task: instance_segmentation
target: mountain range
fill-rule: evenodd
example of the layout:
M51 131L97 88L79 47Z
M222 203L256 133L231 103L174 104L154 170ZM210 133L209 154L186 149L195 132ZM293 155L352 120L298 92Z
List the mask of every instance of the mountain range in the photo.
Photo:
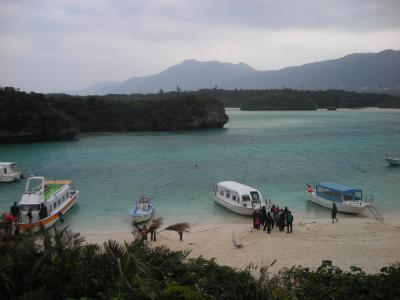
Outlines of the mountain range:
M158 74L140 77L132 77L122 82L109 81L97 83L91 86L72 92L73 94L86 95L122 94L143 93L156 93L160 91L173 91L179 88L185 91L216 87L226 89L260 89L285 88L319 90L336 89L363 91L373 90L400 89L400 51L392 50L386 50L376 53L355 53L336 59L310 63L299 66L287 67L279 70L259 71L244 63L233 64L214 61L201 62L191 59L170 67Z

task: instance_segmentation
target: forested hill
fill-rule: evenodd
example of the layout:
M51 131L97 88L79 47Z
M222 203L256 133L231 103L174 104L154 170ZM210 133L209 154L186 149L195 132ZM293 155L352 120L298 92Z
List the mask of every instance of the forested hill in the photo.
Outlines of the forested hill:
M245 110L312 110L320 108L334 107L339 108L356 108L369 107L392 108L400 108L400 98L388 94L374 93L365 93L349 92L341 90L313 91L304 90L282 89L252 90L234 90L212 89L203 89L195 92L186 92L182 94L191 95L207 95L220 101L227 107L236 107ZM161 99L170 93L165 94L151 94L145 95L149 99ZM125 96L129 99L142 99L144 95L136 94Z
M215 88L213 89L202 89L197 91L179 92L181 96L208 96L218 100L223 103L225 107L236 107L245 110L311 110L330 107L343 108L378 107L383 108L400 108L400 98L388 94L376 93L363 93L351 92L340 90L313 91L309 90L280 89L252 90L227 90ZM175 97L177 92L171 92L165 93L161 90L159 93L151 94L133 94L129 95L115 94L100 97L104 99L126 101L142 101L146 100L155 101L159 101Z
M0 142L29 142L72 138L80 131L139 131L148 130L163 131L188 130L214 128L222 128L228 120L222 103L206 95L179 95L175 94L161 101L129 100L123 101L117 97L83 97L64 95L49 95L21 92L12 88L0 88Z
M386 94L349 92L341 90L313 91L285 89L257 90L237 90L233 91L227 90L217 90L207 90L199 91L219 100L224 103L226 107L239 107L243 110L312 110L320 108L326 108L330 107L341 108L356 108L369 107L392 108L400 108L400 98Z

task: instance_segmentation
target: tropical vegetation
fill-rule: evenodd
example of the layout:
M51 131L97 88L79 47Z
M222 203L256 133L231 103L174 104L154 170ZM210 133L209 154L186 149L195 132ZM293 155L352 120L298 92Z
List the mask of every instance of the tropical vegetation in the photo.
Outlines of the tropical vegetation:
M355 266L348 272L332 265L331 261L324 261L320 267L315 270L299 266L281 270L275 276L269 273L270 266L260 266L255 274L256 267L251 265L245 270L239 270L226 266L219 266L214 259L209 260L202 257L188 258L190 251L173 251L163 246L149 247L141 240L128 241L123 244L110 240L101 246L84 242L84 238L78 233L73 233L68 228L60 229L56 228L52 231L41 232L37 235L5 235L0 242L0 299L7 299L231 299L397 299L400 295L400 264L384 268L378 274L367 274Z
M13 88L0 88L0 142L24 142L72 138L80 131L166 131L220 128L228 121L228 117L225 113L223 104L209 96L201 95L188 95L174 94L160 101L154 101L123 99L117 96L111 97L90 96L86 97L63 95L46 95L38 93L28 93L19 91Z

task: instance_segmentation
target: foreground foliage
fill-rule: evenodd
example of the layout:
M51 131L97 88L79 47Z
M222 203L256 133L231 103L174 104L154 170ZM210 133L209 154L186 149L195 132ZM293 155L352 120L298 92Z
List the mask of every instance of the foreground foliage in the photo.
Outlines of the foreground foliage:
M208 260L201 257L188 259L189 251L172 251L165 247L148 248L142 241L137 240L123 245L111 240L100 246L92 244L83 244L83 237L78 233L73 233L67 229L60 230L56 228L52 233L46 232L38 236L8 237L0 243L0 299L193 299L394 299L400 295L400 264L383 269L379 274L370 275L357 268L353 268L350 272L345 272L326 261L315 271L300 266L281 270L277 275L269 276L268 267L262 267L258 277L251 276L250 269L241 271L225 266L220 266L213 260Z

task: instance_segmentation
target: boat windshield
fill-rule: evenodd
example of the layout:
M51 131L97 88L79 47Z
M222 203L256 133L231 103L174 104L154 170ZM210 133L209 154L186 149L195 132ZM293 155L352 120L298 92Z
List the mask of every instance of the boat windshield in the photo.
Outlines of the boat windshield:
M362 192L356 192L355 195L355 200L362 200Z
M255 203L261 202L260 201L260 197L258 193L259 192L254 191L252 192L250 192L252 198L252 202Z
M43 181L40 179L30 178L28 181L25 191L25 193L33 193L40 194L40 193L42 189L42 185Z

